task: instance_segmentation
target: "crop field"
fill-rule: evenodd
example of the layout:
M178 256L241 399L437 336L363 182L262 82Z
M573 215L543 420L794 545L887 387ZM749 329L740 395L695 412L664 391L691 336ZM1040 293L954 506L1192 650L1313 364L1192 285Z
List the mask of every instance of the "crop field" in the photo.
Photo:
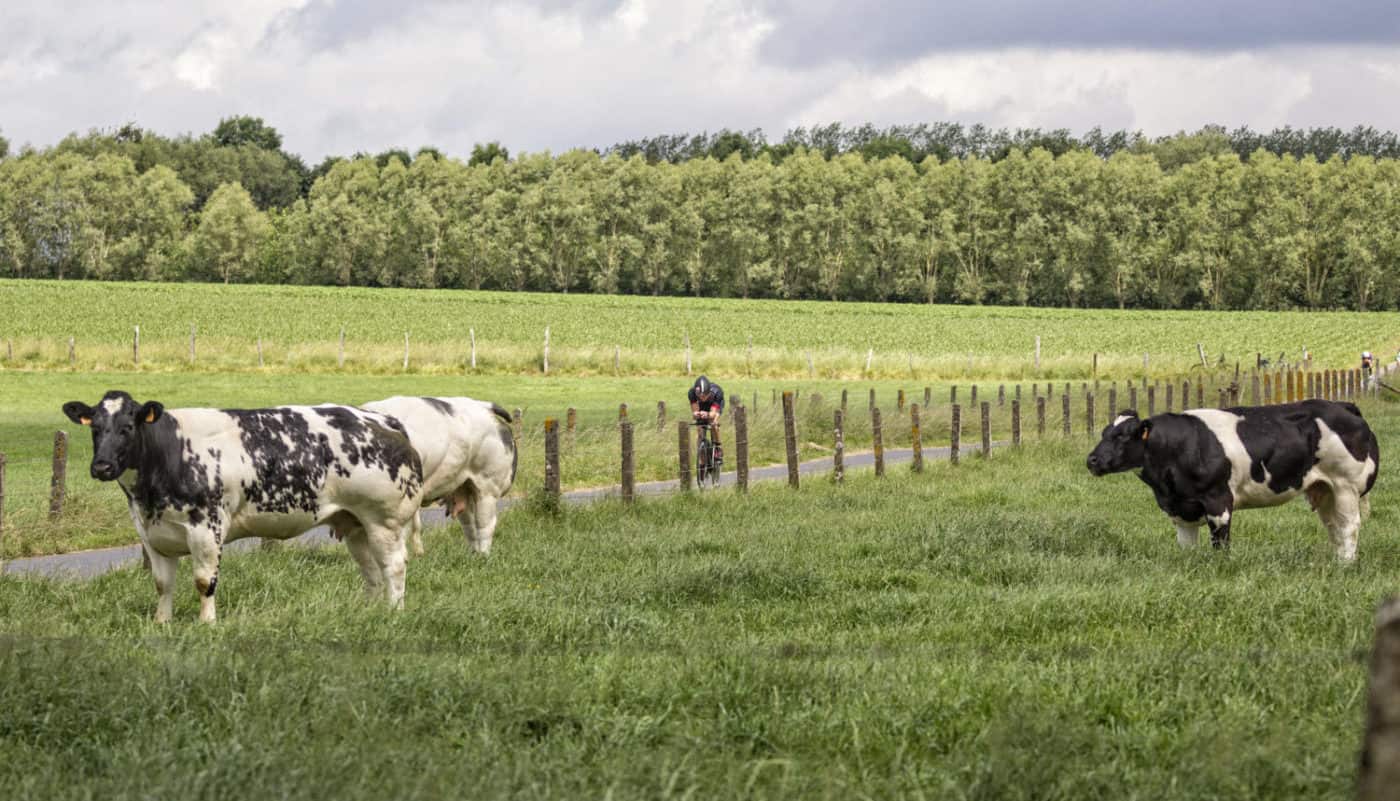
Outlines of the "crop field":
M132 798L191 796L394 798L953 798L1350 799L1363 723L1371 618L1377 600L1396 589L1400 485L1382 475L1354 567L1335 566L1325 534L1304 503L1238 515L1231 552L1181 551L1146 488L1130 475L1090 478L1079 442L930 466L926 473L853 474L845 485L757 486L748 497L725 492L639 503L506 513L490 559L471 558L453 531L430 530L427 555L410 564L407 608L397 614L363 602L353 563L340 547L230 555L221 571L219 625L199 626L188 565L182 569L173 624L150 624L155 595L148 576L133 568L83 582L0 577L0 785L11 799ZM1400 418L1377 409L1371 416L1386 450L1400 432Z
M472 332L477 340L477 374L537 374L541 371L545 328L551 329L550 372L569 375L684 375L686 338L696 372L794 378L906 378L910 380L1080 378L1090 375L1093 353L1100 353L1100 375L1142 375L1144 353L1152 376L1183 373L1199 367L1198 342L1211 362L1253 364L1256 353L1297 362L1306 348L1318 365L1350 367L1364 348L1388 358L1400 345L1400 318L1395 313L1130 311L855 303L312 287L0 280L0 353L5 367L93 370L131 369L134 326L141 327L141 370L257 371L260 338L265 372L467 373ZM1035 337L1042 339L1041 370L1032 369ZM196 361L189 364L190 327L196 327ZM341 368L339 337L345 327L345 366ZM410 368L402 368L407 332ZM74 362L68 360L68 338L74 338Z

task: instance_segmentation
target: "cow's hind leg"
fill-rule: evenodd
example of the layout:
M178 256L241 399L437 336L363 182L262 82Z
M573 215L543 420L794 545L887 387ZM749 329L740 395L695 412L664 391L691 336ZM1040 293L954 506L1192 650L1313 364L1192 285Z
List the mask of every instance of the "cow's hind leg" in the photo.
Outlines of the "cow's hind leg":
M415 512L412 516L406 528L407 538L412 556L416 557L424 555L425 551L422 541L422 529L421 512Z
M367 598L375 599L382 597L384 583L381 569L373 554L365 527L354 516L341 511L329 521L336 537L344 541L348 550L360 569Z
M178 558L161 555L143 543L143 549L149 558L151 571L158 594L158 601L154 619L156 623L168 623L173 615L173 594L178 571Z
M478 491L475 495L475 537L472 541L472 548L480 554L489 554L492 544L497 521L497 497Z
M471 483L467 482L456 489L447 499L448 511L449 515L457 520L462 529L464 536L474 550L479 550L476 545L478 525L477 516L477 491Z
M193 528L188 535L188 540L193 568L195 588L200 602L200 622L211 623L216 621L215 593L221 556L221 530L214 525Z
M383 583L382 594L393 608L402 608L405 591L407 552L400 528L388 526L368 526L366 532L367 550L377 565Z
M1307 490L1309 499L1327 530L1339 560L1348 564L1356 559L1357 535L1362 515L1362 499L1353 492L1315 484Z

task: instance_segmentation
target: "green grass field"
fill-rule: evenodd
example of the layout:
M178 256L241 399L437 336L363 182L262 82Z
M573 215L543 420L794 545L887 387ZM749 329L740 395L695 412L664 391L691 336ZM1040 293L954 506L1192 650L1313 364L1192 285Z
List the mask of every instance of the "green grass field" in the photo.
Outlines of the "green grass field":
M991 379L1080 378L1090 375L1093 353L1100 353L1100 376L1139 376L1145 352L1150 374L1163 376L1186 372L1199 364L1196 343L1204 344L1209 360L1253 364L1255 354L1299 360L1305 347L1322 366L1351 367L1363 348L1391 357L1400 345L1400 316L1394 313L1133 311L766 301L390 289L0 280L0 353L5 367L107 370L131 368L133 326L141 326L142 370L190 370L188 347L191 326L197 326L197 371L257 370L257 339L263 338L264 372L403 373L404 334L409 333L409 373L466 373L473 329L478 343L478 374L539 374L545 329L551 328L551 372L570 375L612 375L618 347L620 376L684 375L684 339L690 338L695 371L787 378ZM1032 369L1035 337L1042 337L1041 370ZM341 326L346 330L346 365L338 367ZM74 366L68 367L68 337L75 338Z
M340 547L229 556L219 584L221 623L200 627L187 564L182 570L173 625L151 624L155 593L147 576L132 568L85 582L0 577L0 786L10 799L236 797L399 798L553 798L1350 799L1365 705L1365 664L1375 603L1397 587L1399 485L1382 475L1354 568L1334 565L1325 534L1304 503L1238 515L1232 552L1181 551L1146 488L1128 474L1093 480L1083 468L1083 442L930 466L926 473L854 474L846 485L760 486L747 498L728 493L568 510L556 517L522 508L505 514L491 558L471 559L453 531L430 531L427 556L410 563L408 607L398 614L363 603L353 563ZM1385 450L1400 431L1400 416L1372 413Z

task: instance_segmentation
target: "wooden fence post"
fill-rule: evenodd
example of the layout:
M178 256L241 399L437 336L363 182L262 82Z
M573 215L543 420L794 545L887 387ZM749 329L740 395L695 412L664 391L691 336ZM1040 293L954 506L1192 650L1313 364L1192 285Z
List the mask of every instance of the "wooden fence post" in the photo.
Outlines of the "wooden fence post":
M1118 408L1117 397L1117 392L1116 381L1109 387L1108 402L1106 410L1109 424L1116 414Z
M736 479L739 492L744 493L748 492L749 468L749 451L747 419L747 408L741 405L735 407L734 414L736 465Z
M1218 404L1217 408L1222 409L1222 410L1228 408L1228 394L1225 388L1218 388Z
M869 389L868 410L871 410L875 408L876 400L876 392L874 388Z
M133 349L133 365L140 366L140 330L139 325L134 326Z
M624 503L631 503L635 501L635 469L633 428L630 421L625 420L619 425L621 445L621 497Z
M1046 397L1037 395L1035 398L1036 405L1037 427L1037 435L1039 439L1044 439L1046 431Z
M50 499L50 503L48 516L50 520L58 520L62 515L66 494L66 468L68 449L68 436L65 431L59 430L55 432L53 449Z
M678 455L679 469L678 476L680 490L684 492L691 490L691 473L689 439L689 432L690 426L684 421L677 421L678 443Z
M999 408L1005 405L1006 396L1004 384L999 384L998 387L997 404Z
M684 345L685 367L687 376L692 375L691 347L688 332L683 333Z
M927 409L931 404L931 387L925 386L923 393L923 408Z
M1093 393L1088 393L1085 398L1086 406L1086 436L1092 436L1096 426L1095 415L1095 399Z
M566 411L566 444L572 447L574 441L577 416L575 407L569 407Z
M68 339L68 361L70 365L74 365L76 361L75 348L75 338L71 336Z
M1269 405L1273 403L1273 384L1271 375L1265 374L1263 378L1263 382L1262 401L1264 405Z
M1013 400L1011 410L1012 436L1012 443L1015 448L1021 446L1021 405L1019 400Z
M196 326L192 324L190 328L189 343L189 361L191 365L196 364Z
M1181 390L1181 401L1182 411L1185 412L1190 406L1190 382L1183 379Z
M1035 339L1034 362L1034 369L1039 372L1041 363L1041 340L1040 336L1036 336Z
M961 408L958 404L954 403L951 408L950 441L950 463L956 466L959 462L960 450L961 416Z
M559 453L557 423L556 418L546 417L544 421L545 449L545 467L544 490L548 502L552 505L559 503L560 493Z
M910 412L911 420L912 471L917 473L923 471L923 457L921 439L921 431L920 408L919 404L912 404Z
M1250 406L1256 406L1260 405L1260 378L1256 370L1251 372L1250 391Z
M975 407L978 402L978 385L974 383L971 385L970 394L970 403Z
M1196 408L1205 408L1204 391L1205 383L1204 379L1196 383Z
M983 401L980 407L981 438L982 450L981 454L984 458L990 456L991 445L990 430L990 402Z
M848 393L847 389L843 388L841 393L840 410L844 415L847 411L848 407Z
M402 367L403 371L407 371L409 367L409 355L410 351L409 346L409 331L404 331L404 351Z
M665 401L657 401L657 431L659 432L664 430L666 422L667 413L667 409Z
M949 400L950 404L957 404L957 395L958 389L957 385L952 385L950 388L950 398Z
M1063 430L1063 434L1066 438L1071 435L1071 419L1070 394L1067 392L1062 395Z
M1400 597L1392 596L1383 601L1375 614L1375 630L1369 668L1366 727L1364 733L1357 785L1357 798L1361 801L1395 801L1400 798Z
M871 419L874 455L875 475L882 478L885 474L882 423L880 409L877 407L871 410Z
M788 472L789 485L795 489L799 487L799 480L794 405L794 397L792 391L784 391L782 395L782 407L784 422L785 447Z
M1150 417L1154 416L1156 412L1156 384L1147 388L1147 405L1148 407L1147 416Z
M474 327L469 329L470 349L470 366L473 371L477 368L477 351Z
M1165 386L1165 413L1172 413L1174 405L1174 400L1173 396L1174 390L1174 382L1168 381Z
M523 411L517 407L512 414L512 428L517 447L520 439L523 422Z
M903 414L905 407L905 392L902 388L897 391L897 412Z
M1129 387L1129 400L1128 407L1136 412L1138 409L1138 394L1136 385L1130 384Z
M833 481L838 484L842 483L844 479L844 425L845 409L837 409L834 413L834 419L833 438L834 442L833 453Z

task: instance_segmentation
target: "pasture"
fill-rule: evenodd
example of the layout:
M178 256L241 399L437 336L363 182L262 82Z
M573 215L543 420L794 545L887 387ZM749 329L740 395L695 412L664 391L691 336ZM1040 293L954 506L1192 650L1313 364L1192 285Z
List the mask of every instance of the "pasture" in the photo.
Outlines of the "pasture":
M1297 362L1306 347L1318 365L1349 368L1365 348L1388 360L1400 345L1395 314L1340 312L1212 312L959 306L283 286L0 280L0 365L25 369L131 370L134 326L141 328L141 370L255 371L260 337L264 372L310 372L539 375L543 367L544 328L551 329L550 373L580 376L684 376L686 338L691 342L693 371L731 377L936 380L1077 379L1089 377L1096 352L1101 376L1140 377L1148 353L1147 374L1162 377L1200 370L1197 342L1203 345L1209 362L1252 365L1256 353ZM469 370L471 333L477 340L477 370ZM1035 337L1042 339L1041 369L1033 369ZM190 327L196 327L196 360L189 363ZM346 338L344 367L339 366L341 327ZM409 335L409 367L403 368L405 332ZM73 363L68 358L68 338L75 338Z
M133 568L85 582L0 578L0 783L9 798L126 798L237 793L247 797L529 797L1345 799L1351 796L1364 709L1365 663L1375 602L1395 588L1399 484L1382 476L1354 568L1335 566L1324 534L1304 503L1239 515L1232 552L1181 551L1145 487L1128 475L1093 480L1082 466L1086 445L1074 441L929 467L927 473L852 474L845 485L759 486L748 496L720 493L565 510L557 516L521 508L506 514L490 559L471 559L453 530L430 530L427 555L410 564L408 608L397 615L363 603L351 559L339 548L231 555L224 564L219 625L198 626L188 566L183 566L173 625L153 626L151 580ZM1396 440L1397 417L1372 414L1384 447Z

